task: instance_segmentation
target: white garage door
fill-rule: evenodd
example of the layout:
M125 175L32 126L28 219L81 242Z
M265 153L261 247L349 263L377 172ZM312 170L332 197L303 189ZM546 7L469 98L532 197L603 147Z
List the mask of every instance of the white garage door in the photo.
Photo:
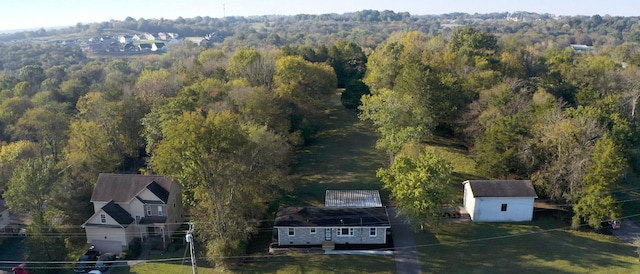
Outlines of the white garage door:
M110 252L119 255L122 250L122 246L120 242L118 241L109 241L97 240L93 240L91 245L94 245L96 250L100 251L101 253L105 253Z

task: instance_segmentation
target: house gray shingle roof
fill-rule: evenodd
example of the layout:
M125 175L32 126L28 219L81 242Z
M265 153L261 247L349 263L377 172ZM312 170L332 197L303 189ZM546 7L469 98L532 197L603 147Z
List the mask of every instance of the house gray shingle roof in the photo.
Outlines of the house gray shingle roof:
M537 198L537 195L530 180L468 180L463 183L465 184L469 183L474 197L522 197Z
M132 223L134 220L130 215L130 213L128 212L120 206L112 201L111 201L101 208L101 209L115 220L121 225L126 226Z
M152 186L149 190L161 199L166 203L172 183L171 178L162 176L152 175L126 174L116 174L100 173L91 198L91 202L99 201L104 202L113 201L117 203L128 202L132 200L140 191L154 183L158 186ZM166 194L158 189L158 187L163 188Z
M379 191L375 190L326 190L325 201L325 206L328 207L382 207Z
M390 227L389 218L385 207L286 207L279 209L275 220L274 227L338 227L342 226L381 227Z

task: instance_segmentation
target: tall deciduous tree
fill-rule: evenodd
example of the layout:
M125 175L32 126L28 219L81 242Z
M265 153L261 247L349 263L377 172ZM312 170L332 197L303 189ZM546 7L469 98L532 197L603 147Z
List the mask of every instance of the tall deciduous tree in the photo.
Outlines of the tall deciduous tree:
M184 185L185 201L193 206L191 213L195 220L210 224L198 231L206 243L208 255L212 258L243 253L245 243L251 233L255 232L268 202L273 199L285 180L287 161L289 150L285 142L278 136L266 130L266 126L244 125L238 117L228 112L218 113L186 112L176 120L168 123L163 128L164 139L158 144L152 159L152 165L156 172L172 176Z
M371 94L369 87L360 80L352 80L347 84L345 89L341 95L341 101L344 106L349 109L355 109L362 104L361 101L362 96Z
M389 168L378 170L377 175L382 181L385 188L391 190L391 197L397 202L398 214L406 215L411 223L417 224L421 227L437 224L437 220L442 217L442 208L444 204L452 203L452 195L451 180L452 168L451 164L433 152L425 151L416 157L412 157L404 155L397 156Z
M23 116L19 118L15 125L10 126L9 129L14 139L20 139L33 141L38 143L43 150L48 150L48 154L52 155L54 160L57 161L67 139L67 133L69 121L71 117L67 112L67 104L53 103L44 107L32 108L26 111Z
M321 106L324 101L335 92L337 85L337 81L335 73L331 67L325 64L312 63L296 56L286 56L277 60L274 78L276 87L275 92L281 97L299 106L304 106L314 108Z
M148 106L154 106L166 98L175 96L178 92L183 82L182 76L178 74L174 74L168 70L144 70L138 78L133 88L136 95Z
M434 121L428 110L410 95L398 93L388 89L383 89L372 95L366 95L362 97L362 106L358 107L362 111L359 116L364 120L371 120L376 127L376 129L381 135L377 142L376 146L387 151L391 155L396 154L407 142L424 140L431 134L431 130L435 125Z
M624 168L627 166L625 157L619 147L611 137L606 135L596 143L591 159L591 162L584 177L585 190L573 208L575 214L572 221L573 225L579 225L582 220L586 221L591 227L596 228L600 227L601 222L606 220L619 218L621 211L620 205L616 201L611 192L615 186L618 180L622 177Z
M12 142L1 147L0 148L0 189L5 189L9 180L10 180L16 168L21 162L23 160L42 156L39 145L31 141L19 140L21 141Z
M50 157L38 157L20 161L15 170L9 182L7 190L3 195L7 202L9 208L31 214L34 218L43 219L46 208L47 201L58 178L58 170Z

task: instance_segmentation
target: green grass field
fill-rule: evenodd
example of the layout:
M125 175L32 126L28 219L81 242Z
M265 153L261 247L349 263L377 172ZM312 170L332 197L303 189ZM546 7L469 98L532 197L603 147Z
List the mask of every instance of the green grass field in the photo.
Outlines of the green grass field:
M568 223L549 214L535 212L534 221L525 223L492 223L452 222L441 226L438 232L415 233L422 273L640 273L640 266L635 248L618 240L612 236L567 229ZM283 197L280 205L323 205L325 189L380 189L381 183L375 176L375 171L388 163L389 158L383 153L374 149L376 136L369 124L359 121L355 112L343 109L337 100L327 112L329 122L311 145L299 151L292 171L295 183L294 190ZM392 256L331 255L302 253L276 256L267 254L265 250L270 240L269 228L265 227L253 243L249 258L241 258L227 273L395 273L395 262ZM457 181L481 178L476 174L475 165L463 147L444 138L440 138L428 144L430 149L437 152L452 163ZM161 263L135 265L123 273L190 273L191 269L188 265ZM222 270L200 267L198 273L222 273ZM383 203L388 205L388 191L382 191Z
M458 222L445 226L436 234L428 233L416 234L422 272L428 273L511 273L520 270L530 273L636 273L640 271L640 266L634 247L620 242L613 236L567 229L567 224L554 218L551 214L536 213L534 221L525 223L484 223Z

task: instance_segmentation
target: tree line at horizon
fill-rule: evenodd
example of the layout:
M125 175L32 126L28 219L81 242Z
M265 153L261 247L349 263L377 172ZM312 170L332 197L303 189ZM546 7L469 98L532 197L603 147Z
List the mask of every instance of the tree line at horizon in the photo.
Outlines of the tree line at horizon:
M595 227L604 219L620 217L621 209L610 191L624 183L624 175L636 172L637 119L636 109L639 97L637 51L629 41L581 54L552 42L537 44L538 36L525 41L519 34L498 36L482 28L460 27L449 33L397 32L369 49L358 42L363 37L316 44L309 41L264 47L238 46L260 44L261 38L235 34L219 47L206 49L186 42L163 55L151 55L138 58L87 58L78 48L22 43L0 45L0 186L10 208L33 215L27 252L28 260L65 261L69 249L86 243L84 237L46 237L58 233L83 233L79 226L93 213L89 201L98 172L134 171L142 168L174 178L185 186L185 202L194 221L212 224L198 232L209 259L244 254L246 245L259 226L270 204L294 185L288 178L292 152L310 141L326 117L323 109L338 87L346 87L341 99L348 108L358 108L361 119L370 120L381 136L376 146L390 154L390 165L377 173L398 203L402 213L428 226L428 220L440 214L441 205L453 201L452 165L423 146L438 135L455 140L467 147L477 164L478 176L501 179L532 179L540 196L558 203L573 204L575 225L585 222ZM380 38L377 33L361 34L367 42ZM334 34L312 33L323 40L331 40Z

